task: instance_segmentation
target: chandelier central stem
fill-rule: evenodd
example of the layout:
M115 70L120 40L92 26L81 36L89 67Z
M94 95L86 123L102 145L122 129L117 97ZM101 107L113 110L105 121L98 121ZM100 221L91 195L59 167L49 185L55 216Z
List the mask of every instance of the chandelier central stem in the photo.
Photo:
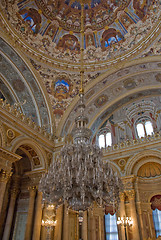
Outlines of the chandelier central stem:
M83 94L84 92L84 64L83 60L84 56L84 5L82 0L81 2L81 29L80 34L81 42L80 46L81 44L80 53L81 53L80 56L80 76L81 80L80 87L80 94Z

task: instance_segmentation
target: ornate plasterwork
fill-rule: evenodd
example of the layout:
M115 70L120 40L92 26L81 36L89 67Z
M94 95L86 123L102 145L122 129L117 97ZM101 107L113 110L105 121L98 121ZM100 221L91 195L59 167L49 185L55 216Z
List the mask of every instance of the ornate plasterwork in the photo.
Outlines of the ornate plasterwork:
M146 163L151 162L156 162L160 164L161 153L160 151L152 150L142 150L144 151L140 152L134 156L131 157L128 161L126 165L126 169L127 175L133 174L137 175L137 173L140 167Z
M6 137L5 130L1 121L0 122L0 145L1 147L5 147L6 145Z
M1 147L0 148L0 169L2 169L8 172L10 172L12 167L12 163L20 160L21 158L22 157L5 149Z
M80 82L80 73L78 72L62 71L53 68L44 64L44 65L32 59L30 59L30 61L32 65L39 74L40 77L45 86L50 99L50 100L55 118L56 127L57 126L58 126L60 120L67 108L71 103L73 99L77 96L79 92ZM98 71L100 72L87 72L85 75L84 80L84 84L85 86L89 84L90 82L95 80L103 71L102 72Z
M19 137L13 141L12 146L12 152L16 152L15 153L20 150L20 151L25 153L28 158L30 162L32 171L36 170L43 169L47 168L48 165L47 160L47 156L45 152L43 147L39 145L37 145L39 144L35 141L33 139L31 143L31 139L27 137L19 136L21 137Z
M159 96L160 80L159 76L161 70L159 61L155 62L144 63L125 68L114 72L106 76L102 75L102 79L99 79L98 83L94 85L91 84L91 88L87 86L89 90L85 93L86 107L86 112L89 118L90 126L94 133L103 124L104 120L109 118L115 110L121 107L126 104L131 102L138 98L144 98L145 96L149 96L158 94ZM62 135L66 134L66 131L71 131L73 124L72 120L75 113L76 106L66 121L65 124L63 123ZM106 98L106 104L102 101L98 99L105 95L109 98ZM97 101L101 103L99 105L94 103ZM62 124L63 119L60 123ZM153 90L149 89L153 88Z
M146 163L139 168L138 172L138 176L145 178L155 177L157 176L161 176L161 164L159 163L153 162L148 162ZM150 157L149 160L150 161Z
M87 65L92 63L92 68L96 68L95 61L99 65L100 60L108 64L112 64L126 59L139 53L145 49L154 39L159 33L159 28L160 22L158 21L160 13L160 5L159 1L150 1L149 3L145 2L140 5L140 1L135 0L130 3L127 8L124 8L127 3L119 1L112 6L117 5L121 3L123 10L120 11L120 7L118 7L114 14L117 12L117 18L110 26L104 20L105 26L100 30L96 32L94 28L91 36L90 33L89 26L85 33L85 48L84 61ZM30 53L35 55L41 55L41 59L46 60L49 64L52 60L47 59L46 56L59 63L57 64L58 68L64 61L65 65L78 63L80 59L79 53L80 43L79 45L80 38L79 34L74 32L71 24L68 30L62 28L59 19L55 20L47 19L47 17L43 15L45 9L49 12L51 11L51 7L47 8L47 4L52 5L53 3L44 3L41 10L34 1L27 1L19 2L15 1L14 4L9 1L2 1L1 6L4 11L7 22L9 22L16 31L13 35L17 44L28 51ZM30 20L33 22L32 15L26 21L26 14L33 15L27 12L31 9L34 9L39 17L36 20L41 19L41 31L35 32L36 30L33 31ZM108 36L118 40L106 47L102 41L106 41ZM70 8L69 12L66 16L73 15ZM99 25L101 23L97 21L95 25ZM96 11L99 12L99 7L96 7ZM54 27L49 31L50 25ZM6 24L4 19L1 24ZM33 49L37 50L38 54L33 51ZM101 1L104 5L106 5L105 1ZM89 38L91 43L88 44ZM19 34L16 38L15 34ZM53 35L49 34L50 31ZM34 27L36 26L34 21ZM29 50L29 44L31 47ZM78 15L78 20L80 19Z
M23 113L30 117L33 121L41 126L41 125L50 123L50 114L52 114L48 112L48 107L46 103L46 100L43 93L39 83L37 81L28 67L16 52L0 37L0 74L4 77L0 79L9 91L8 96L12 96L6 99L6 101L11 99L13 100L8 102L12 104L16 102L20 103L19 109ZM25 104L21 104L25 101Z

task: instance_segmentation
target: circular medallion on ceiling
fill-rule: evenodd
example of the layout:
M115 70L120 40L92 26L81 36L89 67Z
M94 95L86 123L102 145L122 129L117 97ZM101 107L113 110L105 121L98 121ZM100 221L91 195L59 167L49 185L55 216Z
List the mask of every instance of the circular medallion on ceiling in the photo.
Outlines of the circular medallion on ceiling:
M158 34L159 26L159 19L161 7L159 0L140 0L88 0L83 4L84 10L84 37L83 46L85 50L84 53L84 61L87 65L93 63L93 64L101 62L100 61L112 63L122 60L126 59L134 55L148 47L152 40L151 38ZM12 26L14 30L18 32L22 36L20 45L26 50L30 44L30 48L27 53L32 52L32 56L34 54L36 49L43 57L40 58L50 57L54 62L59 61L69 64L76 64L80 62L80 50L81 8L81 0L25 0L21 1L15 0L14 3L12 1L6 0L5 5L1 1L1 6L6 11L1 11ZM35 50L31 51L31 46Z

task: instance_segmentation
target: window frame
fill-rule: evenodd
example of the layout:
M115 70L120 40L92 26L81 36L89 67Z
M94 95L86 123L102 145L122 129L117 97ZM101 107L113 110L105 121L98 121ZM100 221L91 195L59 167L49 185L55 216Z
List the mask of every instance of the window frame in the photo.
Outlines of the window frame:
M117 221L117 216L116 211L113 215L109 213L104 215L104 220L105 234L105 240L110 240L111 239L110 234L112 236L113 235L117 235L117 239L115 237L115 240L120 240L119 239L119 235ZM111 226L115 226L115 227L117 230L117 232L115 231L106 232L106 220L106 216L109 216L109 218L115 217L116 222L116 226L114 225ZM112 222L108 220L110 219L107 219L108 223L109 222ZM113 220L111 221L113 222L115 221ZM110 226L109 224L108 226ZM109 235L109 239L108 237Z
M138 119L137 120L135 124L135 130L137 138L139 138L146 137L150 135L150 136L153 135L154 131L153 123L151 119L148 117L142 117ZM144 136L142 136L140 137L138 132L137 127L139 124L142 124L144 131ZM150 122L152 127L153 131L151 134L147 134L147 130L146 126L145 126L147 122Z
M98 132L97 137L97 142L99 147L102 148L107 148L108 146L112 146L112 134L110 129L108 128L104 129L102 129ZM99 137L102 135L104 135L104 147L100 147L99 141ZM107 146L107 136L106 138L107 134L109 134L110 132L111 138L111 145L108 144Z

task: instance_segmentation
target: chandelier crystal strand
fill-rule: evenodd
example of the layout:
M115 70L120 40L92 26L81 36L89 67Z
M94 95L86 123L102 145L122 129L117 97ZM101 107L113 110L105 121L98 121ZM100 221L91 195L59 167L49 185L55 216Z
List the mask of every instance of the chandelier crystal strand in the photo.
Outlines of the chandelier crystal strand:
M80 91L80 100L77 109L77 115L75 119L75 127L72 132L73 140L73 144L68 144L64 145L60 152L60 159L55 159L49 168L48 173L43 175L40 181L39 189L43 194L43 200L58 207L62 204L66 203L68 207L79 212L84 211L93 206L94 201L99 207L104 207L107 205L118 205L119 199L119 193L122 189L122 183L119 177L115 174L107 161L103 163L102 156L102 150L96 145L91 143L90 139L92 134L91 130L87 128L88 120L85 114L84 93L83 79L84 77L83 52L84 50L83 46L84 42L84 5L82 0L81 7L81 67L80 74L81 78Z

